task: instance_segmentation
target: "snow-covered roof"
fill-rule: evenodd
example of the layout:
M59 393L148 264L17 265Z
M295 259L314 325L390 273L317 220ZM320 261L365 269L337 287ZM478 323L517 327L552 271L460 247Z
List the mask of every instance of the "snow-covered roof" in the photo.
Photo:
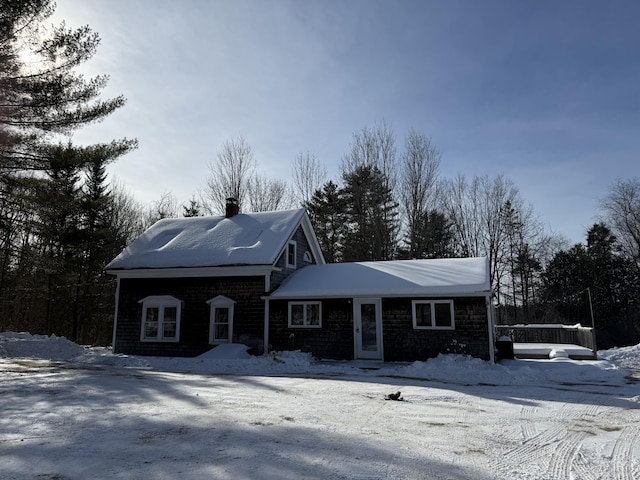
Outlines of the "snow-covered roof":
M271 298L295 299L306 298L329 298L367 296L419 296L484 294L490 291L488 259L477 258L465 258L339 263L307 266L297 271L285 280L281 286L271 294Z
M136 239L106 266L107 270L224 266L249 265L273 265L289 239L303 220L309 221L304 209L293 210L240 214L227 218L220 216L163 219L157 222Z

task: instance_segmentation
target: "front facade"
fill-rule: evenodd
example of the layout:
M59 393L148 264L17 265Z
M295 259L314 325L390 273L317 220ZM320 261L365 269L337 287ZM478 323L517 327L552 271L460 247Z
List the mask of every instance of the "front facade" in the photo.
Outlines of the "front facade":
M228 206L225 217L202 217L161 220L144 233L107 266L107 271L117 277L116 307L113 342L114 352L138 355L179 356L196 356L222 343L243 343L256 355L273 350L302 350L319 358L394 361L424 360L442 353L461 353L488 360L494 359L488 263L486 258L390 261L326 264L306 212L302 209L279 212L239 214Z

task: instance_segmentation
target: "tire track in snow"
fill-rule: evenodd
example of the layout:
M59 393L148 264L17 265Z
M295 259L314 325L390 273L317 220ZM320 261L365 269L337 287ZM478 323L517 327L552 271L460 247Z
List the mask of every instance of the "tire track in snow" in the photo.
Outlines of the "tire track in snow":
M508 452L503 456L503 460L509 462L510 464L517 465L527 462L529 463L538 460L550 457L551 453L550 451L556 448L558 443L561 442L566 433L566 428L562 425L557 425L549 428L522 443L522 445Z
M535 422L534 417L538 410L538 408L533 406L523 406L520 412L521 430L524 441L526 441L537 435L538 431Z
M588 458L582 452L578 451L573 461L573 470L576 474L572 477L566 477L569 478L576 478L582 480L597 480L602 477L596 477L592 470L593 466L590 463Z
M603 405L590 403L580 404L585 395L580 395L573 399L576 403L570 402L564 403L558 408L553 408L549 414L542 411L545 417L538 416L539 410L534 406L522 406L520 413L520 428L524 439L522 445L506 453L503 457L504 461L513 465L517 465L523 462L532 462L539 461L544 463L548 462L547 469L552 478L570 478L570 474L583 442L588 433L584 431L570 431L566 421L571 420L575 421L583 419L591 422ZM544 430L539 431L542 421L552 422L552 425ZM592 475L586 476L581 475L580 478L592 479ZM581 469L578 461L577 469Z
M640 435L640 427L635 425L625 427L621 430L613 448L612 459L613 474L615 480L634 480L635 476L632 468L633 460L632 458L635 444L636 444Z
M573 466L574 460L578 454L587 433L580 431L569 431L566 436L553 451L548 471L551 478L564 479L570 479Z

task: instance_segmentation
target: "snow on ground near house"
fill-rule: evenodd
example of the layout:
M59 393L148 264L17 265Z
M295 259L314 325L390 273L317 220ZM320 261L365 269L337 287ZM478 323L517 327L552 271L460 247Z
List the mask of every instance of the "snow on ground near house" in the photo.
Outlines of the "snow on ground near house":
M459 355L448 355L427 361L362 368L366 363L317 361L300 352L285 352L259 357L248 357L245 346L225 345L194 359L161 358L114 355L106 348L84 348L63 338L4 332L0 339L0 479L50 478L185 479L217 478L224 479L371 479L406 478L471 479L640 479L640 385L629 378L629 370L640 371L640 346L599 352L599 361L545 360L512 360L495 365ZM384 400L387 395L400 391L403 401Z

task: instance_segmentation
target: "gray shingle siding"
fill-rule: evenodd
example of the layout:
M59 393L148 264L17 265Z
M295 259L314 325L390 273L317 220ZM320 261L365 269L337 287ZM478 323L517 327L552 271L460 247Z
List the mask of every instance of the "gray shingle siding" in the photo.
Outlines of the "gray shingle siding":
M384 357L385 361L407 361L424 360L435 357L441 353L457 353L466 354L485 360L490 360L487 311L484 297L453 298L455 325L455 330L413 329L412 301L419 298L382 298L382 328ZM311 353L318 358L347 359L354 359L353 303L352 299L323 299L322 304L322 328L288 328L288 300L270 300L270 323L269 340L272 350L299 350Z
M138 355L179 356L196 356L210 349L209 337L210 308L206 301L221 294L234 301L233 341L246 344L259 350L263 348L264 322L264 302L261 298L264 294L264 276L252 277L184 278L121 279L117 323L114 352ZM140 338L142 321L142 305L140 301L147 296L170 295L182 301L182 309L179 342L142 342Z

